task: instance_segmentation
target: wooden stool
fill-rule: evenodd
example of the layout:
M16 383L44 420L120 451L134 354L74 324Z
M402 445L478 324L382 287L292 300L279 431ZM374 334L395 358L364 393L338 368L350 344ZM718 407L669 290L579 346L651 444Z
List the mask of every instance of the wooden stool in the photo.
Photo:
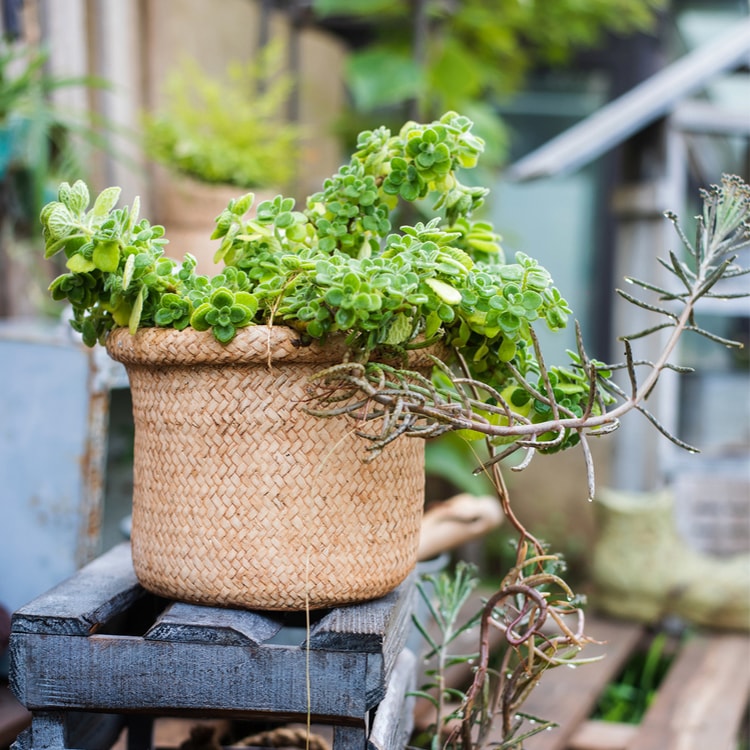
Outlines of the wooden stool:
M415 657L404 646L409 631L415 589L411 578L384 598L363 604L312 613L308 639L304 613L273 613L216 608L170 602L147 593L137 582L132 568L129 543L121 544L85 567L75 575L13 614L10 685L20 702L32 712L32 726L18 737L13 750L56 750L111 747L124 725L129 725L129 750L151 749L151 723L156 716L220 717L244 720L305 721L309 713L315 723L333 725L333 750L398 750L405 745L412 727L413 700L404 695L414 687Z

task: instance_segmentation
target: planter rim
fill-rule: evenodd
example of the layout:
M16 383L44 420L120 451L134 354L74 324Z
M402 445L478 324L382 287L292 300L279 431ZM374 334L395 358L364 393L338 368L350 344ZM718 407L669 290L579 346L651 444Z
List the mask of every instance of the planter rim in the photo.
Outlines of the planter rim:
M124 364L160 364L181 365L262 364L270 361L333 363L341 362L348 351L344 341L340 338L327 341L324 345L316 342L306 343L295 329L283 325L254 325L239 329L234 339L226 345L218 342L210 331L200 331L190 328L179 331L175 329L151 327L139 329L133 336L127 328L118 328L110 332L106 342L107 352L111 358Z
M180 331L170 328L149 327L140 329L133 335L125 328L116 328L109 333L106 343L107 352L111 358L126 365L214 366L228 364L309 363L324 365L339 364L345 360L349 351L342 334L329 337L324 344L316 341L306 342L298 331L286 325L261 325L248 326L238 330L234 339L227 344L219 343L210 331L197 331L189 327ZM446 349L439 345L408 351L408 368L427 370L433 366L432 355L443 356Z

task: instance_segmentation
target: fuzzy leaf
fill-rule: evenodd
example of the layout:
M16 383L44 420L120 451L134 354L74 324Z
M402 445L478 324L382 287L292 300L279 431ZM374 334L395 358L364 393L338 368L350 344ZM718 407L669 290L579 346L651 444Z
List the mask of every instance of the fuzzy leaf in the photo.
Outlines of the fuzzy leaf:
M106 216L116 204L119 199L121 191L120 187L109 187L102 191L97 197L91 211L92 216L99 217Z
M236 329L234 325L229 324L221 325L222 324L213 326L212 331L215 338L221 343L225 344L232 340L236 334Z
M631 340L642 338L651 334L657 331L662 330L669 327L673 327L674 323L670 322L666 322L661 324L653 326L649 328L634 334L629 334L621 338Z
M252 193L247 193L235 199L231 207L231 212L237 216L244 216L250 209L256 196Z
M124 232L130 232L137 223L138 221L140 210L140 200L139 196L135 196L132 205L128 214L128 219L126 224L124 227Z
M406 314L399 314L394 320L389 328L385 343L389 345L397 345L407 341L412 331L413 327L411 319ZM434 335L434 330L431 335Z
M677 320L677 316L670 311L650 304L635 297L620 289L616 289L617 293L629 302L637 306L650 311L659 313L668 317L674 320Z
M210 329L210 324L206 319L207 314L213 309L211 303L205 302L196 308L190 318L190 324L196 331L204 331Z
M83 181L79 180L73 184L67 197L66 204L74 214L82 214L86 209L90 201L90 197L87 185Z
M731 348L738 348L742 346L740 342L722 337L718 335L697 326L687 326L685 330L693 332L715 342Z
M695 292L696 298L704 295L722 278L726 270L732 262L732 258L728 258L717 267L711 271L702 285Z
M52 237L59 238L69 235L75 227L75 223L73 217L67 207L61 203L57 203L48 214L47 219L47 226Z
M248 309L251 317L258 311L258 299L252 293L241 291L239 292L235 293L235 302L240 305Z
M123 291L127 290L132 279L134 268L135 270L135 260L136 256L134 252L127 256L127 257L123 273L122 284Z
M106 241L104 242L99 242L95 245L92 256L92 260L95 267L102 271L112 273L116 272L119 264L120 256L119 243L116 241Z
M131 335L135 335L139 326L142 313L143 307L147 292L147 288L143 285L139 291L132 309L129 320L129 330Z

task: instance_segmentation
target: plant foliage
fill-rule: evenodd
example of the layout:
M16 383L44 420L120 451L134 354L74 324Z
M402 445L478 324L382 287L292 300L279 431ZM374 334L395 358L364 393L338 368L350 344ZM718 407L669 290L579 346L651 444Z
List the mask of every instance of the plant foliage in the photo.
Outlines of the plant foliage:
M73 87L106 88L106 82L93 76L78 76L62 77L51 74L48 70L49 55L45 50L32 46L1 40L0 45L0 177L5 178L7 172L12 172L17 184L13 185L16 192L6 206L6 211L16 210L17 214L14 219L32 224L44 202L44 193L52 176L62 170L81 172L79 148L74 148L72 134L85 144L106 147L106 123L89 123L90 114L68 112L54 104L53 95L56 91Z
M734 252L747 243L748 187L733 176L705 194L705 211L695 246L679 230L692 258L690 264L673 253L665 264L679 284L671 291L634 279L633 283L662 296L657 305L620 291L625 298L663 318L653 329L624 337L628 358L625 364L607 366L588 357L581 339L566 368L546 365L534 327L563 328L572 312L546 270L523 252L507 260L492 225L472 219L489 191L460 182L458 171L476 166L484 145L467 118L451 112L428 124L408 123L395 135L385 128L362 132L352 158L297 210L293 199L280 196L260 204L251 216L252 193L234 199L215 221L216 261L225 264L213 278L195 274L195 260L189 255L180 263L164 255L165 230L138 216L138 203L117 209L118 187L103 191L91 206L86 184L61 185L58 198L41 212L47 258L64 251L69 271L51 283L52 297L72 303L73 325L88 346L102 341L114 326L163 326L209 330L224 344L246 325L278 323L294 327L309 341L343 335L351 351L346 363L318 375L311 410L323 416L347 413L357 419L375 454L401 433L427 437L454 430L467 440L489 437L497 452L492 462L522 447L529 460L537 452L551 452L583 442L588 431L600 434L617 426L619 417L635 407L655 422L642 404L664 368L677 339L685 330L717 338L694 323L694 306L702 296L721 296L719 280L745 272L734 264ZM438 342L446 352L430 380L394 366L394 354ZM674 331L660 361L640 364L629 354L632 339L669 326ZM393 230L399 205L426 199L432 204L433 218ZM613 369L627 369L633 390L629 395L611 378ZM637 383L636 368L651 369L642 386ZM624 402L613 410L607 407L618 397Z
M451 431L468 441L484 438L490 458L477 470L491 474L506 516L518 535L515 564L478 615L481 637L473 683L462 697L459 726L445 731L440 717L435 736L456 748L482 747L495 716L501 716L504 747L517 747L525 731L517 719L522 702L548 667L571 663L586 640L577 600L559 573L560 561L515 518L499 468L499 460L519 450L525 455L515 470L526 468L535 455L579 444L584 452L593 497L593 471L587 438L614 430L623 415L636 409L676 443L643 405L665 369L679 337L687 331L736 347L697 324L694 310L702 297L731 298L725 281L749 272L736 264L736 252L750 244L750 187L732 175L702 193L704 207L693 243L670 213L688 255L673 253L661 261L670 274L672 286L631 279L646 297L621 291L623 298L655 315L653 327L623 337L626 361L608 366L589 357L578 329L578 344L566 368L547 365L534 329L541 325L554 330L566 325L571 310L545 269L524 253L507 260L492 225L473 219L488 191L459 181L459 170L476 166L484 145L467 118L452 112L430 123L409 122L396 134L383 127L361 133L353 157L297 210L293 199L280 196L259 204L251 216L252 193L233 199L215 222L216 260L224 265L212 278L195 273L195 259L188 255L181 263L165 256L165 229L139 216L138 202L118 209L119 188L107 188L92 203L85 183L61 184L57 200L44 207L41 215L47 258L64 252L68 271L51 283L51 295L72 305L72 326L89 346L103 341L114 326L196 328L227 344L244 326L283 324L298 330L302 343L343 338L348 345L347 360L312 376L307 410L322 417L354 419L356 432L369 441L373 456L400 436L425 438ZM454 617L473 586L465 569L456 581L436 585L447 608L434 611L447 646L459 631ZM652 362L634 359L631 341L657 331L669 333L661 354ZM431 378L400 366L408 349L435 345ZM432 218L395 228L399 207L419 201L432 205ZM501 628L507 645L499 672L491 671L487 635L491 627ZM440 662L431 689L440 710L446 697L439 675L449 657L432 641ZM612 373L623 371L630 387L617 384ZM567 626L565 615L579 613L576 627ZM554 622L555 634L541 627Z

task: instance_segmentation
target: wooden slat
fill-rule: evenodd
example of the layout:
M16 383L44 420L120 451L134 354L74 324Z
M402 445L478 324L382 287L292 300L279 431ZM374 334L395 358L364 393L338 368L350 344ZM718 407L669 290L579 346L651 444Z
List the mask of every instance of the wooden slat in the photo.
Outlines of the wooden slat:
M593 720L589 720L582 723L568 743L566 750L624 750L638 731L638 725L615 722L609 722Z
M559 725L549 731L542 732L525 741L524 750L564 750L569 740L584 720L589 717L604 687L620 670L643 635L643 628L637 624L605 620L589 617L586 624L586 633L598 641L603 641L602 645L593 644L587 645L581 654L582 658L605 656L600 661L584 665L574 669L559 667L548 670L523 707L523 711L548 721L554 721Z
M413 725L414 697L407 697L407 693L414 690L416 657L406 648L400 654L394 669L384 698L378 706L368 741L368 750L400 750L405 747L409 739Z
M121 712L150 711L157 714L214 708L246 714L269 712L304 714L307 709L306 669L309 656L312 712L320 716L362 717L373 706L372 671L383 672L371 663L378 655L304 650L300 648L235 646L149 641L134 637L97 635L86 638L49 635L17 634L11 647L15 649L15 689L22 703L31 710L77 709Z
M382 653L389 635L399 632L406 636L406 620L410 619L414 598L414 577L410 576L404 583L382 598L361 604L335 608L311 628L309 643L311 649L325 649L374 653ZM396 655L401 651L403 643L399 643Z
M146 594L137 582L133 570L129 543L125 542L115 547L51 590L17 610L13 615L12 633L62 634L85 637L95 631L115 615L123 612L134 602Z
M750 637L738 634L699 635L684 645L670 669L643 721L640 730L627 747L632 750L730 750L736 746L736 736L750 697Z
M226 645L258 645L273 637L281 628L281 622L256 612L195 605L177 602L171 605L160 615L145 636L146 640L192 643L208 643Z

